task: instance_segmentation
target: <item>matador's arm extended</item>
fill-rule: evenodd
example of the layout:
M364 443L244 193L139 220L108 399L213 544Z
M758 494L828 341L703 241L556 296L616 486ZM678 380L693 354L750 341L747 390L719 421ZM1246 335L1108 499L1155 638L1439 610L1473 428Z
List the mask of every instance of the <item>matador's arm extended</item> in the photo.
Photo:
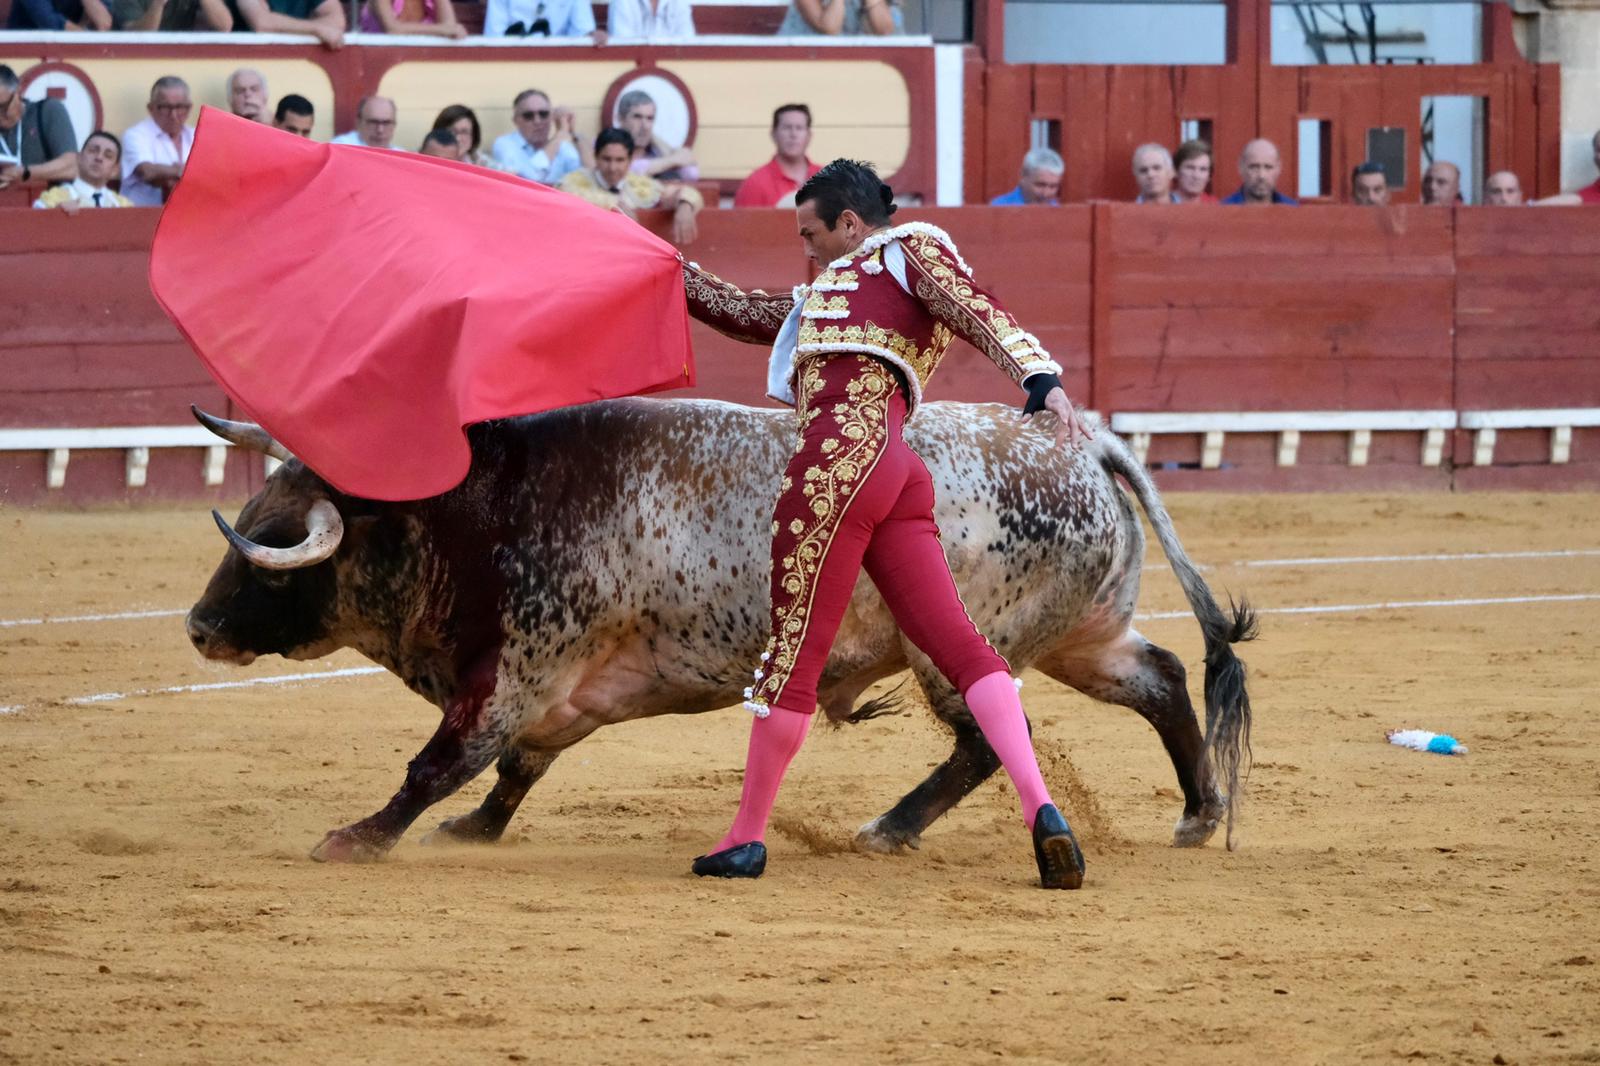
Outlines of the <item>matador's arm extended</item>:
M980 351L1019 385L1038 374L1060 375L1061 369L1032 333L1025 332L1012 315L1004 309L994 297L974 283L968 268L955 251L931 234L919 233L901 238L907 266L907 282L912 293L933 316Z
M688 306L691 315L732 339L754 344L772 345L794 305L792 292L770 293L758 289L746 292L686 260L682 267Z

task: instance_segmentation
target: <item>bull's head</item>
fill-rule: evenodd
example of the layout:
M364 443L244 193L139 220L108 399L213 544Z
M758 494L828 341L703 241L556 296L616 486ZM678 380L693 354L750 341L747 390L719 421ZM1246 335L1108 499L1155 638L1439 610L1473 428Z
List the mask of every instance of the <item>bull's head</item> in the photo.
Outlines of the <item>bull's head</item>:
M335 492L257 425L218 419L192 408L200 423L232 444L278 458L284 464L240 512L235 529L215 509L212 516L231 547L185 621L191 642L209 659L246 664L262 653L302 659L326 655L339 645L328 630L334 613L337 579L331 564L344 536L344 521L334 500Z

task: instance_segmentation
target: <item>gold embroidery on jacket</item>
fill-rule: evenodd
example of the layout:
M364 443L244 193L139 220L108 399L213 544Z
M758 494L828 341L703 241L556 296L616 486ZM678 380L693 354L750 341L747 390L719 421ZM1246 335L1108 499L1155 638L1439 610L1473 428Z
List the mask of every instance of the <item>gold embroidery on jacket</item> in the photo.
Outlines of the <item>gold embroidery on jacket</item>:
M890 400L897 388L890 371L868 356L856 356L861 368L846 387L848 400L823 408L812 405L812 399L823 385L820 360L812 360L801 366L798 392L802 430L800 450L805 449L804 430L816 418L825 414L834 422L834 435L823 442L824 460L803 470L800 488L810 519L792 518L786 527L798 540L782 558L773 561L780 574L778 600L773 605L774 628L750 702L764 707L779 696L794 668L808 631L818 578L843 517L883 453L887 439L887 419Z
M938 241L930 238L914 238L901 241L913 254L916 266L924 276L918 278L915 287L916 295L936 318L957 326L965 326L961 334L1020 383L1029 373L1042 369L1057 369L1044 351L1033 344L1012 340L1025 334L1009 313L998 307L952 264Z
M689 305L700 312L696 317L710 317L709 324L735 339L770 341L781 329L793 306L793 297L789 294L770 294L758 289L747 293L703 269L685 264L682 271Z

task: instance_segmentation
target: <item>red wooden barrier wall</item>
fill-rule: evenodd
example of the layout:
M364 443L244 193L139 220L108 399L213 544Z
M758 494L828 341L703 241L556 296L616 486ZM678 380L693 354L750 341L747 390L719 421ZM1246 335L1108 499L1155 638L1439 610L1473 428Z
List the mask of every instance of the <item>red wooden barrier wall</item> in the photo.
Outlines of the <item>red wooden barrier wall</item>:
M1600 212L1583 209L1396 208L1168 209L1102 204L1047 209L959 208L914 213L952 231L981 282L999 294L1065 367L1071 395L1105 412L1600 407ZM145 264L156 212L135 209L80 214L1 211L0 275L8 279L8 299L0 302L0 427L185 424L191 401L227 414L230 407L148 295ZM1235 471L1179 471L1175 483L1239 487L1397 484L1543 487L1600 485L1600 430L1579 429L1570 465L1550 466L1547 431L1505 431L1492 468L1471 469L1470 433L1457 433L1454 469L1418 467L1418 435L1378 434L1369 468L1347 468L1339 435L1306 436L1296 471L1274 471L1270 435L1229 435L1227 459ZM65 490L46 491L40 453L0 453L0 502L203 496L194 452L155 452L147 488L125 491L120 453L74 453ZM707 211L690 257L743 286L789 287L809 276L789 211ZM765 352L695 326L701 395L763 404ZM959 344L929 390L932 398L1017 402L1017 394L999 371ZM1151 461L1192 464L1198 457L1197 437L1156 437ZM260 484L254 458L235 456L225 496ZM647 220L664 233L667 219Z

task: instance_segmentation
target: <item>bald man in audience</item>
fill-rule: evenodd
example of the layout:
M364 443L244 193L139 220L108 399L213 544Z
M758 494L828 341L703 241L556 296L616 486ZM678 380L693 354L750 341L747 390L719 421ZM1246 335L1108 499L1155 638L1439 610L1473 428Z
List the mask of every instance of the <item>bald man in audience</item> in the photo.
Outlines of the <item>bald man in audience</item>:
M1283 205L1296 206L1297 202L1278 191L1276 185L1281 173L1281 160L1277 147L1270 141L1263 138L1249 141L1241 154L1238 166L1242 184L1238 192L1220 201L1224 204L1256 206Z
M1423 204L1452 206L1464 201L1460 191L1460 170L1455 164L1444 161L1438 161L1429 166L1424 174L1422 184Z
M1517 175L1510 171L1500 171L1490 175L1485 184L1484 203L1490 206L1519 206L1524 204L1523 192Z

